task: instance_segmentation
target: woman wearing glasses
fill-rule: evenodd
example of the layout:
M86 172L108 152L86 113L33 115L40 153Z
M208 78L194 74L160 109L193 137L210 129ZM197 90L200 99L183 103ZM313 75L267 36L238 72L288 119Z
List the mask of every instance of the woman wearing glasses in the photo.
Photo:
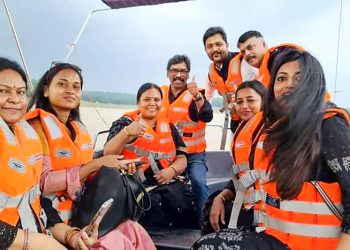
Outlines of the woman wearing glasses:
M97 231L98 225L95 225L91 238L83 231L64 224L58 215L57 211L53 209L48 200L40 196L39 183L43 160L41 143L39 137L32 128L22 117L26 111L27 105L26 88L27 90L27 79L23 70L16 62L0 57L0 146L1 150L0 163L0 202L0 249L22 249L26 250L31 249L66 249L63 244L74 249L87 249L97 240ZM53 237L46 235L47 228L51 231ZM47 215L47 219L41 215Z
M130 174L135 172L135 164L129 164L131 161L122 161L118 155L109 155L96 159L92 159L93 152L92 148L91 139L86 128L80 121L79 108L82 93L83 79L80 68L74 65L66 63L53 63L52 67L43 75L39 82L32 99L29 104L29 108L36 106L36 109L26 114L26 118L39 135L44 149L43 169L40 182L40 186L43 194L51 199L53 205L60 213L61 218L66 222L71 218L72 201L76 199L82 188L82 184L89 175L99 170L103 165L125 170ZM114 247L132 249L143 249L144 243L154 246L148 235L140 225L134 222L128 220L120 225L121 228L125 229L126 235L116 229L103 237L110 239L110 237L120 242Z

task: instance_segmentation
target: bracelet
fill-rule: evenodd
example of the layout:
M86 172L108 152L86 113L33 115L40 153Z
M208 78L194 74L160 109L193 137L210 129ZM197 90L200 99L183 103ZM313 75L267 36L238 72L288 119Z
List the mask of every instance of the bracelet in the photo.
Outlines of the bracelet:
M64 239L64 241L65 245L69 245L69 243L71 239L74 234L73 233L74 231L78 232L82 231L80 229L76 227L73 227L71 228L65 232Z
M171 170L172 168L175 173L175 176L173 177L177 177L178 175L178 171L174 168L176 167L170 166Z
M24 239L23 246L23 250L29 250L29 230L30 229L26 228L24 230Z
M123 129L124 133L129 137L132 135L127 131L127 127L125 126Z
M221 194L218 194L217 197L219 197L223 200L224 204L226 201L225 197Z

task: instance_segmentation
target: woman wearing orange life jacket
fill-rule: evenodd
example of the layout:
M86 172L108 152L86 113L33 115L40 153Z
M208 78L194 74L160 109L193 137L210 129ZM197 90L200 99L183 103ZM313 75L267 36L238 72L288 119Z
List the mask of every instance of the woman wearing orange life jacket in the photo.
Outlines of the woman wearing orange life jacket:
M155 187L150 193L152 205L151 210L145 213L141 218L140 223L147 228L154 227L167 227L172 228L180 226L185 227L193 227L196 219L194 197L192 192L187 190L188 185L184 185L177 177L183 173L187 166L186 146L174 125L168 122L169 120L158 115L160 110L163 96L160 87L152 83L144 83L139 89L137 95L137 100L138 110L127 113L113 123L106 143L104 147L104 154L123 154L126 159L138 157L147 161L138 172L145 185Z
M235 109L242 122L238 127L232 141L232 156L234 164L240 164L248 162L250 147L249 143L242 142L241 137L241 131L247 133L248 125L250 125L250 119L261 110L264 96L267 91L259 81L255 80L253 81L247 81L242 83L237 89L235 96ZM221 227L227 227L227 223L230 213L225 213L225 202L230 201L234 198L235 190L234 184L231 180L228 185L214 198L210 213L209 221L214 231L219 231ZM250 212L240 218L239 225L252 223L252 213ZM229 206L226 210L226 212L230 210Z
M255 205L255 212L254 217L257 234L248 231L236 230L234 234L241 236L229 242L230 244L253 249L258 246L262 249L347 249L350 244L350 174L348 167L350 134L348 113L338 109L333 112L326 111L326 106L324 99L326 91L325 80L322 69L318 61L307 52L302 52L295 49L283 51L275 57L271 72L271 81L269 89L263 118L265 129L258 136L257 143L253 145L254 155L249 163L253 165L256 179L255 188L263 199ZM338 218L328 206L333 203L335 207L343 208L342 218ZM326 203L320 192L314 187L317 183L329 197L330 202ZM208 243L201 241L202 246Z
M135 166L128 161L120 160L120 156L116 155L103 156L97 159L92 158L93 151L91 142L91 138L86 128L80 121L79 106L82 92L83 80L81 70L78 66L67 63L54 62L51 67L42 77L39 82L32 99L29 104L29 108L36 106L36 109L27 113L25 117L39 135L44 149L43 171L41 176L40 185L43 195L51 200L53 205L59 212L62 219L67 223L71 217L72 201L75 200L81 189L85 179L92 173L96 172L103 166L122 168L131 173L135 173ZM147 243L152 248L154 246L148 235L138 223L133 221L127 220L106 235L100 238L96 247L97 249L108 246L112 246L116 242L114 248L123 249L146 249Z
M27 79L24 71L17 63L4 58L0 58L0 146L1 150L0 179L0 249L22 249L26 250L31 249L67 249L61 244L77 249L87 249L97 240L97 224L95 227L91 238L85 232L72 228L62 222L58 215L57 211L53 209L48 200L40 196L39 183L42 165L42 149L39 137L32 128L22 117L26 111L27 105L27 99L26 95L27 85ZM48 228L52 232L53 238L45 234ZM46 219L43 215L47 215Z

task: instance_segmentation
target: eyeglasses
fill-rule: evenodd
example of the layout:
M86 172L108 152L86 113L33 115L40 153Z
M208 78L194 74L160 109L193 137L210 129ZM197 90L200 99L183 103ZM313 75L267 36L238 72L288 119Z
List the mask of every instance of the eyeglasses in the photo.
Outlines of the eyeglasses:
M81 74L82 70L79 66L72 64L64 62L58 61L53 61L51 64L50 69L54 67L72 68Z
M49 71L46 74L44 86L45 85L49 84L49 79L50 79L56 75L58 71L59 71L62 69L72 69L76 71L80 74L81 74L82 70L79 66L72 64L64 62L57 61L53 61L51 64ZM57 71L56 69L57 67Z
M189 71L185 69L169 69L169 72L175 75L177 75L179 73L182 75L187 75L185 74L189 73Z

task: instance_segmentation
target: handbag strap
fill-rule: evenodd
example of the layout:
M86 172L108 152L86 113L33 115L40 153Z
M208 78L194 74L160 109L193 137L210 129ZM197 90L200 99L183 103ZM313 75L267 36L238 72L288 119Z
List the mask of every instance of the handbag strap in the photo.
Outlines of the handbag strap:
M137 179L139 178L133 178L133 179L139 186L141 190L141 193L138 195L142 195L142 202L139 202L138 198L135 193L132 189L129 184L129 179L123 174L124 179L126 183L128 192L128 197L131 197L137 207L142 211L146 211L150 210L151 206L151 199L148 193L140 180ZM146 204L146 206L142 206L141 204ZM129 201L130 203L130 198Z
M325 191L318 182L313 180L311 182L314 186L316 189L320 194L326 203L326 204L336 217L337 217L341 222L343 218L341 212L339 210L331 200Z

